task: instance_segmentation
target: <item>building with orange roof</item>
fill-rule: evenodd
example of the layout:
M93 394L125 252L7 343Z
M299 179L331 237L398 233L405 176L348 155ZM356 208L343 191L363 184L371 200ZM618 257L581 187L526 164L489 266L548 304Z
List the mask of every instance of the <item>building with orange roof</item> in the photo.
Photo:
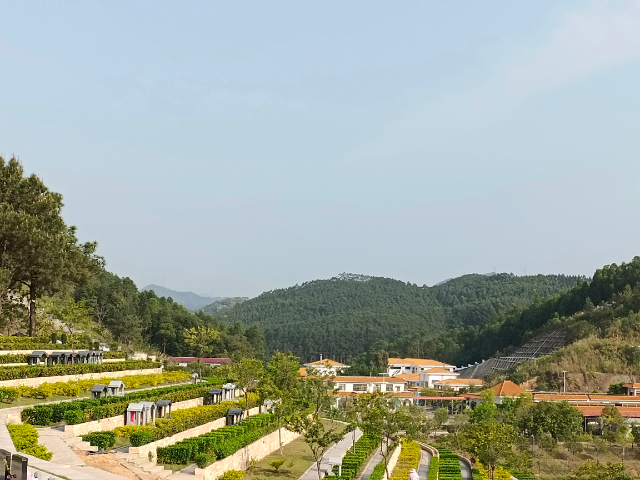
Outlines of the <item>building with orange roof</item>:
M420 372L435 368L443 368L453 372L455 368L455 365L450 365L440 361L429 359L407 358L389 358L387 372L389 376L396 376L402 374L419 374Z
M419 388L419 374L402 374L392 377L395 379L404 380L407 384L407 388L410 389Z
M420 372L419 374L420 378L419 383L420 387L425 388L434 388L434 383L440 381L452 379L456 379L460 374L452 371L448 369L440 367L435 367Z
M303 364L306 369L307 373L311 374L312 373L323 376L332 376L339 375L343 374L345 370L349 368L349 366L333 360L329 359L323 359L321 354L320 359L316 361Z
M640 392L640 383L627 383L622 386L626 389L628 397L629 396L637 396Z
M457 378L455 379L448 379L434 382L433 387L440 390L450 389L456 392L466 388L473 387L480 387L485 383L479 379L463 379Z
M338 392L372 393L377 391L382 392L389 392L398 393L407 391L407 381L393 377L382 377L350 376L336 376L334 380Z

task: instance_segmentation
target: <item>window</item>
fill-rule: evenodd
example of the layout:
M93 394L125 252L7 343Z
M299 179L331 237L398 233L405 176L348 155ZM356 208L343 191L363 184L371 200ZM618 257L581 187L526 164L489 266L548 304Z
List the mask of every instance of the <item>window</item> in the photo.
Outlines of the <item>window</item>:
M356 392L366 392L367 390L367 384L354 384L353 387L353 391Z
M341 383L337 384L337 387L338 391L344 391L345 389L345 384L339 384Z

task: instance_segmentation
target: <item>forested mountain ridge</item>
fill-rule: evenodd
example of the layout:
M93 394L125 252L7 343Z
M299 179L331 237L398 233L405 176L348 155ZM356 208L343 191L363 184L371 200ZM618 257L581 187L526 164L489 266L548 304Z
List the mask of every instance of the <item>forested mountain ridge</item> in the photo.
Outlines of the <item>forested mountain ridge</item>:
M570 328L571 322L565 322L565 318L574 316L590 305L597 305L599 309L606 308L608 302L616 302L617 296L629 289L634 290L640 282L640 257L636 257L630 262L619 265L613 264L605 266L595 272L592 280L578 279L578 283L572 288L562 293L552 295L545 299L539 296L529 305L504 311L482 326L454 330L435 338L431 338L425 341L424 349L446 361L464 364L495 356L507 354L516 347L524 343L544 328Z
M305 360L317 358L319 354L342 360L379 348L395 348L387 346L406 344L402 353L411 354L425 353L411 351L411 341L418 332L429 332L430 337L451 329L479 325L514 305L522 307L541 297L564 291L577 283L578 277L559 275L540 275L521 277L510 274L498 274L490 276L475 274L463 276L433 287L421 286L387 278L348 274L343 274L327 280L315 280L291 287L267 292L215 315L219 321L229 323L240 321L248 325L258 324L264 331L268 348L272 350L291 351Z
M185 292L181 292L166 288L166 287L150 284L141 289L141 291L154 291L158 297L170 298L174 301L182 305L189 310L195 312L207 305L222 299L222 297L214 297L202 296L190 291Z

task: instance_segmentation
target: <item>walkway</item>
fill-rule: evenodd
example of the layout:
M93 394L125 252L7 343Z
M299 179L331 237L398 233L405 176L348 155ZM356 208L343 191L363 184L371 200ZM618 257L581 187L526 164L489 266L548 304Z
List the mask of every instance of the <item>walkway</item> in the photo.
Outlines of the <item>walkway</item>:
M378 447L368 463L365 467L358 480L368 480L373 472L374 468L381 462L384 460L379 448Z
M321 465L321 471L330 468L326 461L330 457L338 457L343 458L347 452L349 448L351 448L353 444L353 432L349 432L336 444L327 451L322 460ZM318 480L318 470L315 461L311 468L306 471L298 480ZM362 436L362 432L360 429L356 429L356 441Z
M463 480L472 480L473 476L470 468L468 464L464 461L460 460L461 471Z
M428 475L429 467L432 454L425 450L422 450L421 455L420 463L418 473L420 480L426 480Z

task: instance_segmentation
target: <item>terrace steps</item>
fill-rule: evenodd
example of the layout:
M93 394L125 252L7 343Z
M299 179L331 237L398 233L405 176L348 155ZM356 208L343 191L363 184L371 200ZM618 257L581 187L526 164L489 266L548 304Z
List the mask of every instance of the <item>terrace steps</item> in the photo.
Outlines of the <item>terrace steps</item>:
M172 471L164 468L163 466L150 461L146 458L133 453L117 452L116 456L121 463L127 467L131 466L141 470L146 473L158 477L166 478L171 475Z

